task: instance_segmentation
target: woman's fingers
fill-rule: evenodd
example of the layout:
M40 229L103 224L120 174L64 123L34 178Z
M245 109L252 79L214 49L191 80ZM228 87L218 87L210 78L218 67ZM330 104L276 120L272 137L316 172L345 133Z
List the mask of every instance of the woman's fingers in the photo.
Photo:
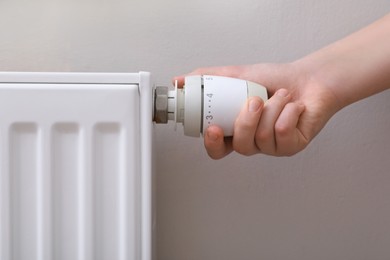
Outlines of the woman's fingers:
M291 97L290 93L285 89L279 89L265 104L262 112L260 121L257 130L255 137L255 141L257 146L263 153L272 155L276 154L277 145L275 133L275 125L279 117L286 105L290 101Z
M258 97L252 97L247 100L235 122L233 138L224 138L222 129L217 126L210 126L206 131L204 138L205 146L210 157L214 159L221 159L233 150L243 155L249 156L258 153L280 156L288 156L296 153L306 147L308 141L297 127L301 116L305 108L302 103L294 102L289 102L290 98L289 92L282 88L269 100L265 103Z
M300 103L288 103L284 108L278 118L275 124L276 153L278 155L288 156L296 153L303 149L307 144L308 142L301 132L297 127L300 117L304 110L304 105Z
M231 138L224 138L224 134L222 129L220 127L216 126L211 126L206 129L206 133L204 135L204 144L208 154L211 158L216 159L220 159L224 157L233 151L232 146Z
M233 149L239 153L247 156L255 154L260 152L255 142L255 135L258 125L264 103L262 99L258 97L252 97L247 100L235 122L234 130L233 143Z

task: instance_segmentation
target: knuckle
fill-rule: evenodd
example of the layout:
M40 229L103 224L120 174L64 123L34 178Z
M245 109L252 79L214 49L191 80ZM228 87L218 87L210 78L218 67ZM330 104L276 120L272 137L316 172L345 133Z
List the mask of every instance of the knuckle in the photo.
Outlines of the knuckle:
M256 141L261 142L259 143L265 142L271 139L272 137L273 139L273 132L267 129L262 129L257 131L255 136L256 140Z
M288 99L284 97L278 96L280 95L274 95L267 101L268 105L274 106L278 106L283 105L283 106L288 103Z
M277 136L284 137L289 135L291 130L291 127L289 125L282 123L276 123L275 128L275 132Z

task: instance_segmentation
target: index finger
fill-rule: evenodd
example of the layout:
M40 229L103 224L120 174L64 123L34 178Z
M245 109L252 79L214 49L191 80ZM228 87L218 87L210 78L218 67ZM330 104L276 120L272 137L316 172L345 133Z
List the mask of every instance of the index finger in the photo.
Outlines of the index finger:
M195 75L213 75L218 76L235 77L239 77L240 75L240 67L236 66L223 66L221 67L209 67L199 68L187 74L184 74L179 76L175 76L172 81L173 85L174 84L176 80L178 83L178 87L181 88L184 86L184 80L186 76Z

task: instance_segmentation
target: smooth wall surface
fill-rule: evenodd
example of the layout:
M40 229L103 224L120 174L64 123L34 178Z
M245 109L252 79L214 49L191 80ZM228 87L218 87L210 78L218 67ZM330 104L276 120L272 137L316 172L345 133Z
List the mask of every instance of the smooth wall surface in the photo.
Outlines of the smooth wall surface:
M318 260L323 259L384 260L390 258L390 94L388 91L350 106L338 113L304 152L289 158L274 158L260 155L247 158L234 154L220 161L213 161L206 156L201 139L184 137L181 127L175 133L173 124L155 126L157 184L157 207L158 219L157 250L158 260L242 260L265 259ZM318 0L245 0L185 1L97 0L93 1L45 0L26 1L16 0L0 0L0 71L75 71L98 72L130 72L145 70L153 73L155 84L170 85L172 76L190 71L197 67L204 66L291 61L344 36L390 12L390 0Z

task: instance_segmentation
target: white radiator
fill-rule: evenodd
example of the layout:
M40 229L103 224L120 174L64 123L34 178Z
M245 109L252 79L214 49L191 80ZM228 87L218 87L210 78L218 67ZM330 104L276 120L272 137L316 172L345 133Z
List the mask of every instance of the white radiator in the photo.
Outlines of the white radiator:
M0 74L0 260L150 260L152 256L152 189L151 160L152 92L149 73L4 73Z

